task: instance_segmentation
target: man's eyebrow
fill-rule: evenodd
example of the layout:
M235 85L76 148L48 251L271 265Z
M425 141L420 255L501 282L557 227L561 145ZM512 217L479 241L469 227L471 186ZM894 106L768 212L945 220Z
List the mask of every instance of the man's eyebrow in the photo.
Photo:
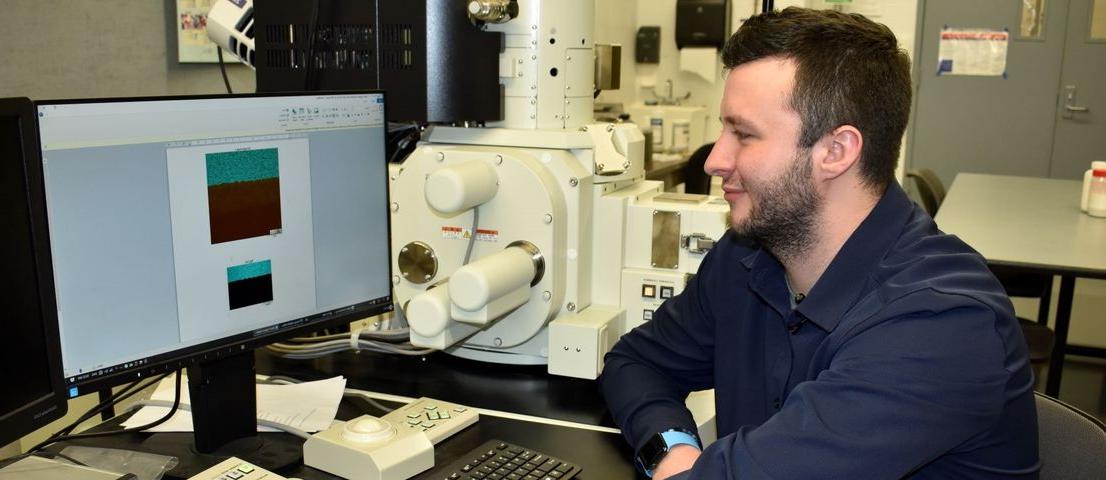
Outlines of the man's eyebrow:
M737 126L749 128L757 128L754 124L743 117L736 115L727 115L719 118L719 121L725 125L730 126Z

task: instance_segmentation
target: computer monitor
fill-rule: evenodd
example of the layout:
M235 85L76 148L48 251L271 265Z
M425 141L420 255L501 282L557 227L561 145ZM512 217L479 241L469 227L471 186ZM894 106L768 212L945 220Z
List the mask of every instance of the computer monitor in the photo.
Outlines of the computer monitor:
M187 366L197 451L250 457L251 442L226 451L232 440L256 435L252 349L287 337L344 324L392 309L384 93L372 91L351 92L45 101L37 105L61 340L62 364L70 396Z
M62 373L58 347L57 323L45 217L45 206L42 200L42 180L38 162L37 134L33 106L27 98L0 98L0 224L5 226L5 235L0 236L0 261L4 266L4 275L0 275L0 288L4 293L4 314L0 316L0 329L6 340L0 351L0 379L6 384L0 398L0 445L5 445L47 424L65 413L67 403L62 383Z

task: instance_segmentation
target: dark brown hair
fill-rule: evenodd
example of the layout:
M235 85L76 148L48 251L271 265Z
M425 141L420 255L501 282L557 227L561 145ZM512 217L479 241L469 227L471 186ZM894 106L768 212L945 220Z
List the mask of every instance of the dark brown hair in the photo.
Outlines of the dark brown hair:
M893 179L902 137L908 121L911 98L910 61L889 29L860 15L828 10L822 11L791 7L784 10L767 12L752 16L730 37L722 53L722 60L727 70L759 59L773 57L790 59L796 63L795 85L790 100L791 108L800 115L802 126L798 147L811 148L821 137L842 125L852 125L860 131L864 140L860 161L860 176L867 185L881 192Z

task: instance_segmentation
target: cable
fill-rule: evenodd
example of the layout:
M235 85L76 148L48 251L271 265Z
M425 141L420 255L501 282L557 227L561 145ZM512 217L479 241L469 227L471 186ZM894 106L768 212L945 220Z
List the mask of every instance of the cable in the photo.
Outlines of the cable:
M409 328L380 331L360 330L351 347L351 339L349 335L343 334L328 335L319 337L297 338L287 342L276 343L266 346L267 350L288 359L313 359L349 350L365 350L388 354L395 354L409 356L420 356L432 353L434 349L424 349L415 347L406 341L409 337Z
M472 208L473 214L473 219L470 238L466 250L462 265L466 265L469 263L477 234L478 220L480 207L478 206Z
M228 94L233 94L233 92L229 80L224 60L223 51L222 47L216 46L218 61L219 66L224 83Z
M71 433L77 426L108 408L112 407L138 393L161 381L174 372L170 372L148 381L140 388L134 388L142 382L142 380L136 381L129 384L124 388L105 401L91 408L69 425L59 430L48 438L53 438Z
M256 418L256 424L259 425L274 428L293 435L306 439L311 438L311 434L305 431L292 426L261 418ZM145 406L160 407L168 407L172 405L171 402L160 400L146 400L138 402L131 406L131 410ZM184 411L191 411L190 405L180 405L178 409Z
M320 0L316 0L312 3L312 7L310 21L308 25L308 40L306 63L306 70L304 80L304 91L313 91L312 85L314 65L314 53L316 37L318 34L318 21L320 4Z
M69 435L65 435L45 440L27 450L33 452L54 443L76 439L92 438L119 435L120 434L137 432L158 426L167 421L174 415L180 406L181 390L181 378L180 371L177 369L175 379L175 389L174 400L169 412L161 418L153 422L141 426L105 432L87 433Z

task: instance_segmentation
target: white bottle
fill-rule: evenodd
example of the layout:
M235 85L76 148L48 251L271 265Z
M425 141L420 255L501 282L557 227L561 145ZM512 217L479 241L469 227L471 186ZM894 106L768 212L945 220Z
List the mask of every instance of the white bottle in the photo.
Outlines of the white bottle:
M690 120L674 120L672 123L673 126L672 145L671 151L677 153L685 154L688 152L690 145Z
M1106 169L1094 169L1088 190L1087 201L1087 213L1092 216L1097 217L1106 217Z
M1090 169L1085 172L1083 179L1083 185L1081 199L1081 210L1084 212L1088 212L1089 190L1093 176L1093 170L1106 170L1106 161L1093 161Z
M664 119L661 117L651 117L649 120L651 132L652 132L653 150L654 153L662 153L666 151L665 147L664 124Z

